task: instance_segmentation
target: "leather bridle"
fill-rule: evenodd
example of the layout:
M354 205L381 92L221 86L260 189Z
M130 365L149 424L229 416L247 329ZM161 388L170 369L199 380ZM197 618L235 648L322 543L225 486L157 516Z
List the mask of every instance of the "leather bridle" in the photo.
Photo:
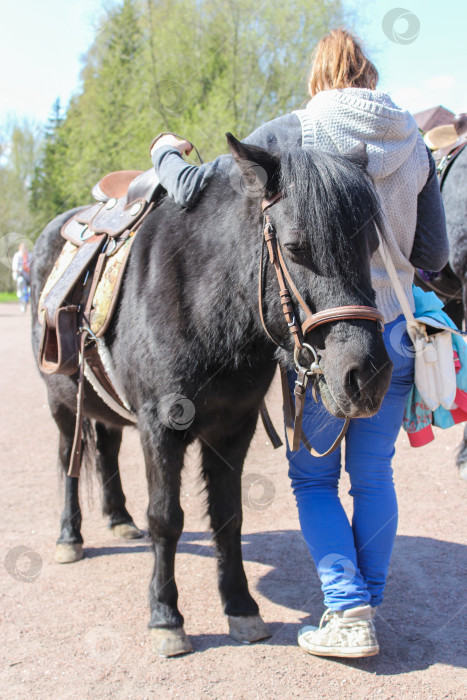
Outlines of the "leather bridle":
M310 375L322 374L317 353L314 347L304 341L308 332L325 323L344 320L372 320L376 322L380 331L384 331L384 315L376 308L360 305L349 305L335 307L312 313L293 281L287 268L273 224L271 223L268 210L282 199L284 193L280 192L273 197L262 201L263 225L263 233L259 272L258 296L260 317L264 330L271 341L279 347L284 347L273 338L266 325L263 310L263 269L264 247L267 247L270 262L274 267L279 285L279 292L283 313L295 345L294 359L297 376L294 389L295 405L290 392L285 371L281 366L281 374L286 428L291 449L295 451L300 450L300 441L315 456L326 456L336 449L341 442L347 430L350 418L347 418L339 435L329 449L319 454L310 444L302 430L302 424L307 385ZM300 364L300 353L305 348L312 354L313 358L309 368ZM305 319L301 325L295 313L292 298L292 293L305 315Z

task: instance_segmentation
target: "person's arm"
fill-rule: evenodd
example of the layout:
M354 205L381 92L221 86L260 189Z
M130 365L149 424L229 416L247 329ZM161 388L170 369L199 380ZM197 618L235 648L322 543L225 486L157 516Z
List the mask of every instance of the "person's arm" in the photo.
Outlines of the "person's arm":
M152 154L152 161L157 175L161 184L166 190L169 196L178 204L187 208L194 206L216 167L218 160L198 166L189 164L184 161L182 155L176 148L167 145L155 149Z
M300 120L295 113L290 113L274 119L262 125L255 130L247 137L243 141L244 143L261 147L271 153L277 153L295 146L301 146L302 142L302 132Z
M189 208L194 206L197 202L201 193L215 172L225 164L225 159L229 156L221 156L212 162L198 166L189 164L184 161L181 154L191 151L190 144L171 135L165 135L155 143L151 151L152 161L161 184L166 190L169 196L182 206ZM277 152L295 145L301 145L301 126L298 117L293 114L288 114L271 121L259 127L243 141L248 144L260 146L271 152Z
M428 180L419 194L417 204L417 224L414 241L410 257L410 261L413 266L424 270L439 271L445 266L449 258L449 245L447 236L445 214L436 172L436 166L431 152L427 148L429 155L430 167Z

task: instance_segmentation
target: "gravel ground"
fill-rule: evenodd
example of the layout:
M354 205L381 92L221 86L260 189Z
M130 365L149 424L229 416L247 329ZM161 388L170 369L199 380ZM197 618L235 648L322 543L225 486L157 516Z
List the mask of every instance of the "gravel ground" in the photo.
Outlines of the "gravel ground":
M360 660L329 660L307 655L295 645L299 625L317 623L323 611L321 591L299 529L297 514L289 486L283 448L273 452L261 427L257 431L245 466L243 547L246 572L263 617L273 632L272 638L256 645L240 645L229 638L216 587L216 572L198 469L197 449L190 450L181 491L186 524L177 554L177 580L186 629L196 650L192 655L166 660L153 655L149 645L147 588L153 561L148 540L125 542L112 537L100 512L100 489L91 474L82 479L84 560L64 567L54 563L54 547L62 504L61 486L56 467L57 433L47 405L45 387L33 362L29 338L29 316L22 316L16 304L0 304L1 393L1 587L2 601L0 698L165 698L340 698L467 698L467 611L466 482L459 480L454 462L463 427L438 432L435 442L423 449L411 449L403 432L399 437L394 465L400 508L399 527L385 599L375 622L382 651L378 656ZM144 528L147 499L143 461L136 430L126 431L121 454L121 470L128 508L138 525ZM280 425L280 400L277 384L271 390L270 407L276 423ZM341 485L344 503L350 513L349 483L344 475Z

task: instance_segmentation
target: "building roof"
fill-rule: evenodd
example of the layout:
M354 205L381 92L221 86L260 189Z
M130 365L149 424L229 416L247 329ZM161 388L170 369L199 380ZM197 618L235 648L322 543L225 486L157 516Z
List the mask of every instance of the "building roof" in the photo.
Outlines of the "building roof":
M413 115L418 126L421 131L426 132L435 127L446 124L452 124L455 114L449 110L440 105L437 106L424 110Z

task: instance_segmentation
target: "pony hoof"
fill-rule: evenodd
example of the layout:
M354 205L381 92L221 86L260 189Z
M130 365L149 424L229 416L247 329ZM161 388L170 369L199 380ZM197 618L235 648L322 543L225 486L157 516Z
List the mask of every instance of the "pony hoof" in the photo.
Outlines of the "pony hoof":
M166 628L151 628L150 632L152 648L154 652L163 657L170 657L190 653L194 650L183 628L168 629Z
M246 644L258 641L270 637L271 634L259 614L252 616L240 616L236 617L232 616L228 616L229 629L229 633L232 638L237 641Z
M459 464L459 475L461 479L466 480L467 480L467 462L462 462L464 463Z
M55 551L55 562L62 564L71 563L81 560L84 556L82 544L76 543L57 543Z
M134 523L123 523L116 525L112 526L111 529L115 537L128 540L139 539L144 536L144 532L139 529Z

